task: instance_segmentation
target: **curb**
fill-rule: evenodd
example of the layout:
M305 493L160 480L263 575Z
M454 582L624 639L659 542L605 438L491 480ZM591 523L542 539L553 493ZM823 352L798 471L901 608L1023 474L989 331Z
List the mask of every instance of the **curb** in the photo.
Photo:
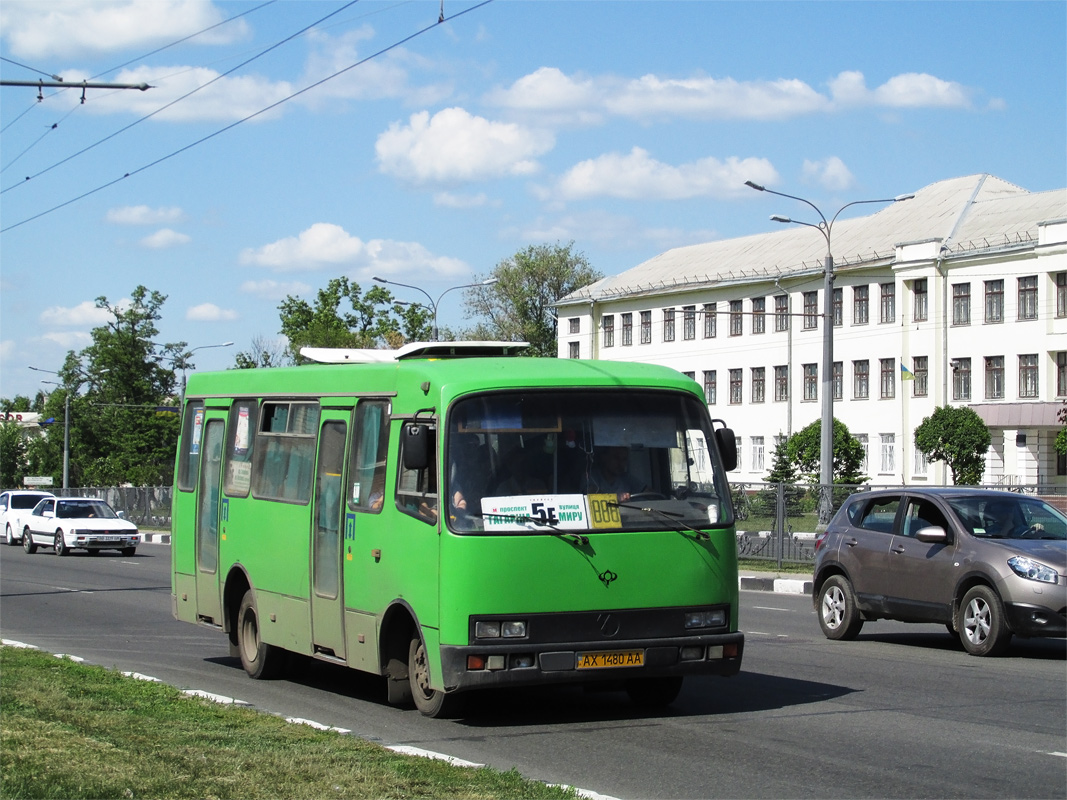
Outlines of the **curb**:
M749 576L739 576L739 589L746 590L794 594L811 594L813 589L813 581L801 579L787 579L771 577Z
M171 533L148 533L142 532L141 535L143 544L171 544Z

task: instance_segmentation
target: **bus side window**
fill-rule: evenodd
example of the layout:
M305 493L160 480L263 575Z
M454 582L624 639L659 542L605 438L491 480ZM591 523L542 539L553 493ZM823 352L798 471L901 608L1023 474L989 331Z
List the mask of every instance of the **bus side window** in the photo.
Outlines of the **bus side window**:
M400 469L398 477L396 502L399 510L432 524L436 524L438 517L437 459L436 428L423 424L407 423L403 426L400 450ZM425 463L426 467L416 468L406 467L405 463ZM417 453L417 458L412 458L416 453L406 454L406 448L413 448Z
M194 401L186 404L182 426L181 441L181 449L179 454L178 475L178 486L181 491L192 491L196 486L200 453L200 448L204 416L204 406L202 401Z
M350 469L351 491L348 498L349 508L372 513L380 513L383 506L389 437L389 402L380 400L364 400L359 403L356 410L355 431Z
M225 455L226 463L224 469L225 478L224 487L226 495L233 497L248 497L251 481L251 466L253 451L254 434L257 428L258 406L256 400L237 400L231 407L227 429L228 439Z
M252 474L252 490L255 497L306 504L310 500L319 411L318 403L264 403L261 411L260 428L256 438Z

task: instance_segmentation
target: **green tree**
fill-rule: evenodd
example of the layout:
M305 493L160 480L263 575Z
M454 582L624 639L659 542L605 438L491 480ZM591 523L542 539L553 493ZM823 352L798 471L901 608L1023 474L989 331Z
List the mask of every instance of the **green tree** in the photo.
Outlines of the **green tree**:
M289 341L289 355L297 364L304 361L298 352L303 347L360 348L397 347L405 341L429 340L431 312L423 306L396 302L389 290L375 285L364 293L359 285L342 276L329 281L326 287L318 291L314 304L290 295L279 305L281 332ZM351 310L342 311L341 306L346 299Z
M1058 432L1056 437L1054 446L1057 453L1061 455L1067 455L1067 399L1065 399L1062 406L1057 413L1058 419L1062 426Z
M937 408L931 416L924 419L914 431L914 442L917 449L930 461L944 461L951 472L954 485L976 485L980 483L984 469L985 456L992 439L987 427L977 413L968 407L943 406Z
M845 424L834 417L833 424L833 453L832 476L834 484L853 485L865 483L868 479L863 472L864 450L859 441L853 437ZM817 420L789 437L786 447L788 460L804 473L811 483L819 483L821 448L821 420Z
M0 486L7 487L15 487L21 485L22 480L26 474L26 454L27 448L22 429L18 422L6 419L0 422Z
M166 296L138 285L128 303L111 303L105 296L97 297L96 307L107 312L108 321L91 331L92 343L79 353L69 352L58 373L60 388L45 399L42 414L56 418L44 442L30 444L28 458L36 474L51 475L59 482L62 475L63 426L68 393L70 416L70 485L160 485L170 483L179 424L178 415L159 408L174 405L177 385L175 370L192 368L185 342L162 344L154 342Z
M553 312L553 304L562 297L603 277L591 267L584 254L573 252L573 243L530 246L499 262L486 279L495 278L496 282L489 285L477 285L465 290L465 302L468 318L478 318L482 321L467 335L471 338L510 341L528 341L531 345L528 355L554 357L557 353L557 322Z
M292 363L289 353L288 348L266 337L256 335L252 339L248 350L238 352L235 357L234 369L267 368L287 365Z

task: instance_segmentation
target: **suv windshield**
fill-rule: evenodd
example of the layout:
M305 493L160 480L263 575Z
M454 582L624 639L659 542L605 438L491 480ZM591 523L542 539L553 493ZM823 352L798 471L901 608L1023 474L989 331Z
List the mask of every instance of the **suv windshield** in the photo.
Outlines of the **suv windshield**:
M1067 517L1045 502L1023 496L993 497L978 495L948 499L949 503L966 529L976 537L1007 539L1067 539Z
M496 533L707 528L732 523L728 491L706 408L696 397L679 391L610 391L504 392L457 401L450 413L445 444L448 523L454 531Z

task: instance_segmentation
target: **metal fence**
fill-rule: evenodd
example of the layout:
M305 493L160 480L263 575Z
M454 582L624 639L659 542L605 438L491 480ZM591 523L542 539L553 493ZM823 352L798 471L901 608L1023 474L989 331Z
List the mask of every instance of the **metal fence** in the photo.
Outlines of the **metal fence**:
M784 563L813 563L816 535L825 527L820 522L818 509L821 492L829 489L828 512L834 513L853 493L883 488L899 488L899 484L885 485L816 486L768 483L733 483L731 489L736 521L736 537L739 557L773 562L779 567ZM1040 484L978 487L1010 491L1038 496L1067 514L1067 481L1054 484Z
M171 524L171 512L172 486L161 487L90 487L72 488L65 490L65 494L71 496L99 498L104 500L116 510L122 512L126 519L137 524L139 528L156 528L169 531Z

